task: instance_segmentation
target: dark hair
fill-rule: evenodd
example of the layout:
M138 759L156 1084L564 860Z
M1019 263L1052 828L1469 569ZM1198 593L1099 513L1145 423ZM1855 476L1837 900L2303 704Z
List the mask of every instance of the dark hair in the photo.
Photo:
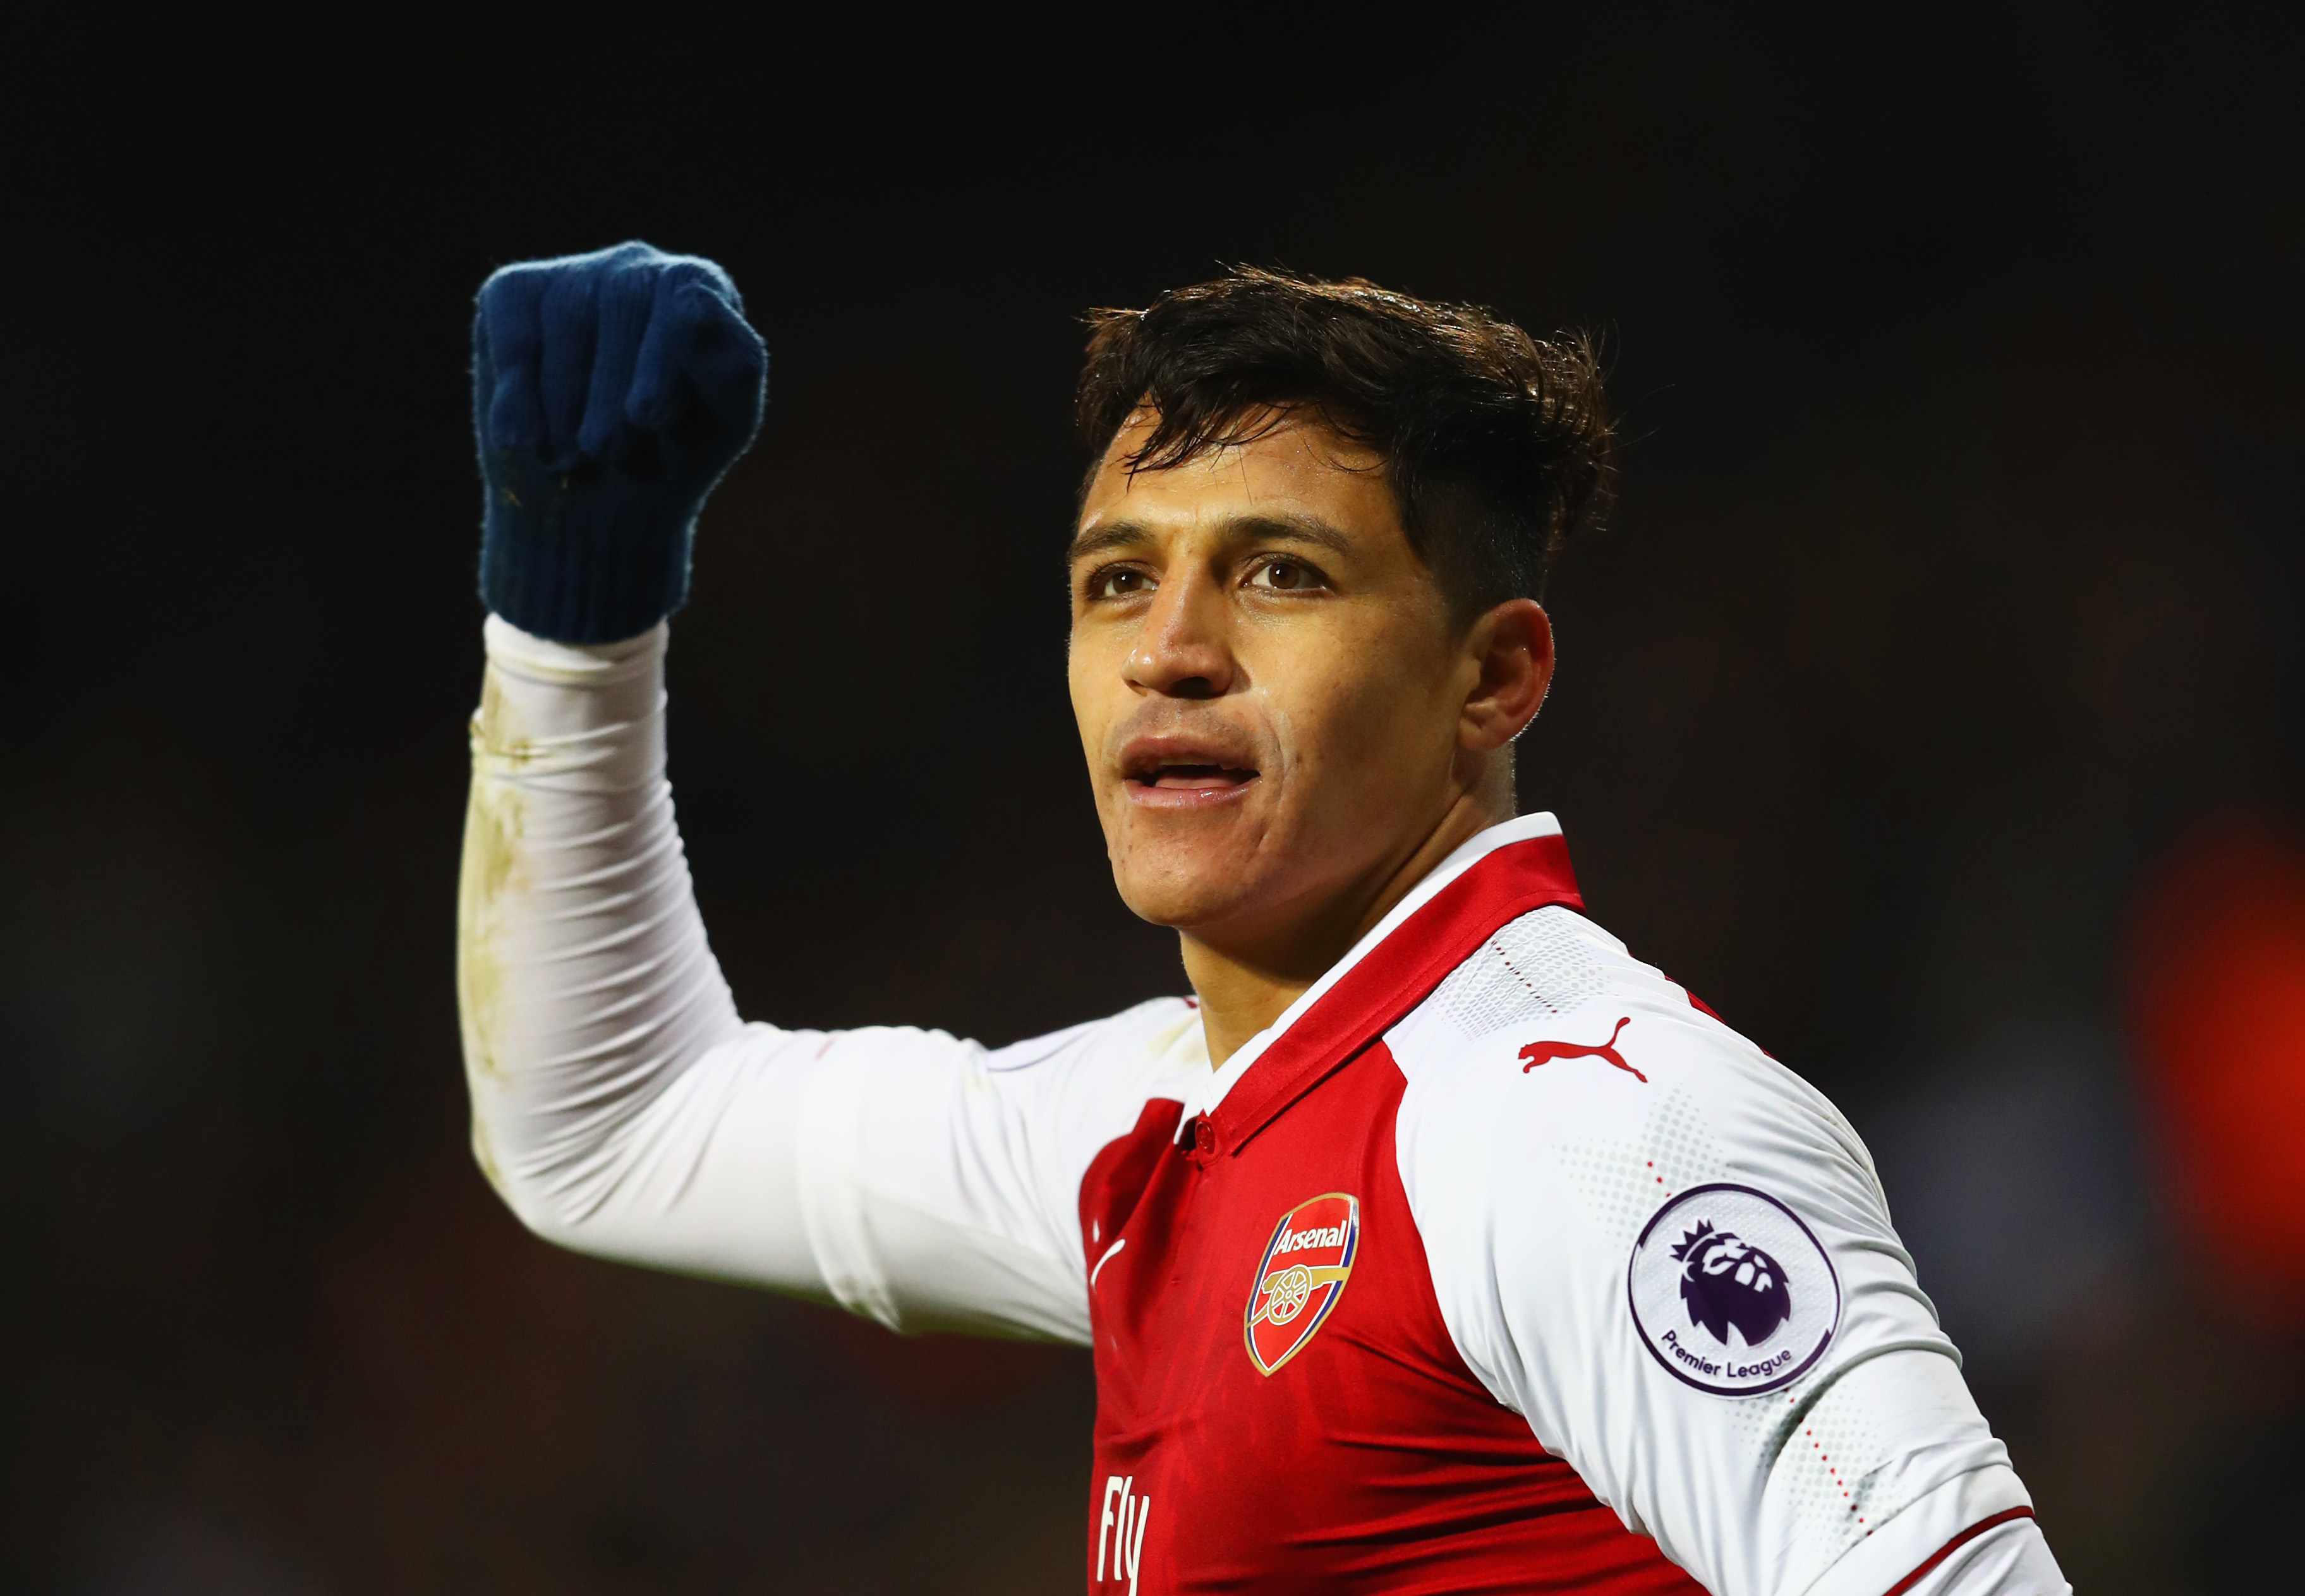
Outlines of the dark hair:
M1423 301L1354 277L1332 282L1243 266L1217 280L1163 293L1144 310L1094 310L1076 402L1076 428L1092 457L1084 493L1116 434L1140 406L1155 413L1157 424L1129 458L1130 471L1172 468L1211 448L1251 442L1301 410L1381 456L1410 543L1434 574L1460 621L1514 595L1535 596L1562 546L1600 524L1612 497L1612 430L1594 342L1574 332L1540 341L1488 309Z

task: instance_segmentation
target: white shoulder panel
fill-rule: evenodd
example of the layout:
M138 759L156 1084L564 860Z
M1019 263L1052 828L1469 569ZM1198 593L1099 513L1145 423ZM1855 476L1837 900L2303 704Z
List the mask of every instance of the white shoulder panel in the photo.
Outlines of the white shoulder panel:
M896 1329L962 1329L1087 1342L1090 1332L1077 1208L1080 1182L1099 1150L1134 1127L1150 1099L1179 1099L1209 1069L1198 1013L1181 999L1160 999L1106 1019L996 1051L952 1041L947 1048L888 1048L871 1031L842 1034L811 1078L800 1114L799 1189L812 1246L837 1299Z
M1878 1596L1967 1527L2030 1502L1963 1385L1955 1351L1916 1283L1865 1147L1832 1104L1579 915L1554 906L1512 921L1471 957L1387 1038L1408 1081L1397 1129L1401 1174L1453 1341L1475 1375L1623 1517L1720 1596L1864 1589L1872 1572L1893 1566Z

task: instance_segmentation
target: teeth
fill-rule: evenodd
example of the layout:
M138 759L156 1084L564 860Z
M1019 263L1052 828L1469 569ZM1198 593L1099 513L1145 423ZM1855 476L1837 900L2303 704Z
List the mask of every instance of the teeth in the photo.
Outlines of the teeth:
M1157 784L1162 777L1172 775L1188 778L1202 777L1241 781L1254 777L1255 771L1243 768L1202 763L1185 765L1166 765L1134 773L1127 778L1147 784Z
M1257 775L1253 768L1236 766L1216 756L1180 754L1156 756L1150 763L1135 765L1126 771L1125 779L1149 785L1167 785L1164 778L1174 776L1185 781L1240 783Z

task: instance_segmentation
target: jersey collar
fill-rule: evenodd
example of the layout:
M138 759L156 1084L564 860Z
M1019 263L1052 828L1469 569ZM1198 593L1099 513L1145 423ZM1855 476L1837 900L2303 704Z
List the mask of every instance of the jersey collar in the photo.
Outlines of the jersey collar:
M1266 1124L1408 1013L1501 925L1550 904L1583 909L1558 820L1544 811L1507 821L1477 833L1432 870L1369 932L1268 1028L1249 1040L1189 1094L1182 1117L1205 1116L1214 1135L1196 1157L1234 1152Z

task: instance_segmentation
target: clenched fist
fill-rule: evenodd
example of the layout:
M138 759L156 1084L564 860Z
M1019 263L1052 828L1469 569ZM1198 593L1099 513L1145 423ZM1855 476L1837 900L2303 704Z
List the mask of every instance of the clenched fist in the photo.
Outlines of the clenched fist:
M489 607L527 632L566 642L605 642L646 632L685 598L693 524L706 497L756 433L766 401L767 353L728 276L712 262L632 242L589 254L512 265L491 275L479 293L473 334L474 423L486 493L480 590Z

